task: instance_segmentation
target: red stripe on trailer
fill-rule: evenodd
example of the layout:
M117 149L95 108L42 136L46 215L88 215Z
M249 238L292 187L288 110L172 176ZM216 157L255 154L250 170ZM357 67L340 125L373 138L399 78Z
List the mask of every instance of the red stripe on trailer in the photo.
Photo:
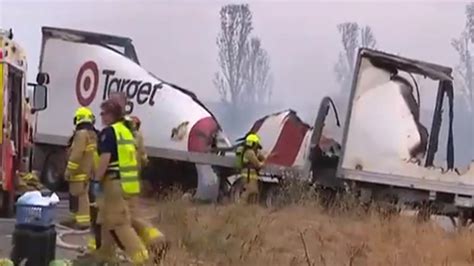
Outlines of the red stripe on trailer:
M285 119L284 125L281 131L277 141L270 154L272 156L266 160L270 163L283 166L291 166L293 165L300 150L306 134L310 127L304 123L298 118L294 112L290 112Z
M211 146L214 135L218 132L219 128L217 123L214 118L209 116L201 119L196 122L191 129L189 134L188 143L188 151L195 152L208 152Z

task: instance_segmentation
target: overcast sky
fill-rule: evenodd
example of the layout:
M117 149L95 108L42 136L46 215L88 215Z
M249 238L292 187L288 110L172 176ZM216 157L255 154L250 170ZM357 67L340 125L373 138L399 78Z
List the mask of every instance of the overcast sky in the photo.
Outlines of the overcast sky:
M464 9L465 1L419 1L412 3L405 1L286 1L249 1L254 19L254 34L260 37L271 58L271 65L275 78L274 101L279 103L286 102L291 106L303 103L319 103L321 96L339 91L332 70L342 46L336 26L340 22L352 21L371 26L376 36L379 49L398 54L452 66L457 63L457 55L450 45L451 39L459 35L465 23ZM218 94L212 83L213 74L217 69L217 50L215 42L219 27L219 10L222 5L231 1L185 1L181 0L163 1L148 1L52 0L46 1L0 0L0 27L14 29L15 38L27 49L31 69L37 69L41 36L40 27L45 25L94 31L128 36L133 39L141 62L147 69L162 78L192 90L203 100L218 100Z

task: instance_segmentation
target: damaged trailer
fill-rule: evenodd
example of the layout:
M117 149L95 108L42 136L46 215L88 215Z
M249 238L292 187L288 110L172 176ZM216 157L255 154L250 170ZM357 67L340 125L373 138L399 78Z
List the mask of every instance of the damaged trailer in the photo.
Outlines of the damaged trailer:
M323 99L313 128L302 122L291 110L271 115L258 120L250 131L258 133L261 137L264 151L268 154L277 153L268 160L274 165L262 170L263 192L272 191L283 177L296 176L308 181L318 189L326 189L353 193L364 203L376 202L387 203L391 206L417 208L426 219L428 214L438 214L463 218L458 221L464 224L473 217L474 197L474 163L471 159L463 171L455 159L460 152L455 152L454 122L455 114L454 101L455 95L451 68L401 57L369 49L360 49L358 56L347 111L340 144L322 131L328 124L327 117L330 107L334 110L336 121L339 125L337 111L331 99L327 97ZM465 126L458 128L457 134L470 137L458 146L467 146L473 142ZM461 124L469 124L468 128L472 128L472 117L467 121L460 121ZM265 177L268 169L278 171ZM267 194L264 200L272 199Z
M218 192L229 193L233 179L228 176L236 176L236 159L231 145L213 114L206 108L192 92L158 78L146 70L140 65L136 51L131 39L124 37L67 29L42 27L43 37L39 69L41 73L47 73L50 78L48 85L48 107L42 113L34 114L35 126L33 134L34 144L31 161L33 169L41 173L41 179L44 184L55 190L59 189L64 182L63 175L66 164L66 145L73 129L72 118L75 109L81 106L90 107L97 115L100 111L100 103L107 98L112 91L124 91L128 98L126 111L142 119L142 131L150 161L149 165L143 170L143 177L150 182L154 189L178 185L184 190L196 189L196 199L215 201L220 196ZM310 168L309 158L310 140L316 143L310 127L299 119L292 110L263 118L256 123L253 129L263 136L264 147L268 149L273 145L278 154L269 160L268 164L262 172L262 178L265 182L274 184L278 178L292 176L308 176ZM265 134L272 132L272 123L283 125L277 138L266 144L271 139ZM100 129L99 120L96 126ZM291 135L293 140L287 141Z
M66 145L73 131L73 114L77 107L84 106L91 108L98 118L101 103L108 98L110 93L116 91L123 91L128 97L126 112L138 116L142 121L141 128L150 160L149 166L145 168L143 174L155 187L170 186L178 183L186 188L197 188L196 195L204 199L213 199L217 197L218 189L218 177L203 154L210 152L212 148L231 146L224 135L220 126L212 114L192 92L158 78L146 70L140 65L136 51L131 39L124 37L60 28L42 27L43 36L40 59L39 71L49 74L48 106L44 112L35 114L35 126L33 137L35 144L32 155L32 168L40 172L42 181L53 190L59 189L63 183L63 175L66 164ZM101 122L97 121L96 125L100 130ZM234 163L226 161L227 165ZM216 155L218 162L220 157Z
M339 119L334 105L331 99L326 96L321 103L315 127L311 127L300 118L295 111L290 109L271 114L263 117L254 122L248 132L257 133L261 140L262 152L267 155L266 164L259 172L260 194L259 202L263 205L269 207L275 207L282 204L281 185L285 184L282 180L297 180L311 185L317 183L318 187L329 187L333 189L340 185L334 183L334 178L336 171L340 149L340 143L328 136L323 131L328 110L332 105L335 115L335 122L339 127ZM243 191L244 179L238 175L230 177L229 187L231 186L230 196L235 202ZM243 141L244 137L238 140Z
M355 190L362 200L386 200L400 204L427 205L436 212L451 215L458 215L458 210L471 210L474 204L474 171L472 167L462 173L455 168L453 125L454 117L453 85L450 68L408 59L364 48L359 53L343 131L342 145L323 134L329 108L336 109L330 98L323 98L314 127L310 127L289 110L262 118L250 130L261 135L263 147L271 156L262 172L262 181L269 188L277 188L281 178L295 176L307 179L321 187ZM178 183L187 188L197 187L196 197L203 199L216 200L219 187L236 187L235 156L223 153L232 148L215 118L193 93L156 77L141 67L131 39L115 36L73 30L44 27L40 64L40 72L48 73L50 77L47 109L35 115L33 167L41 172L42 180L52 188L57 188L65 168L65 146L72 131L72 115L78 106L89 106L98 114L100 102L106 99L111 91L125 91L128 97L127 111L141 118L148 152L152 160L143 175L157 187ZM432 79L431 88L426 89L413 76ZM445 158L439 155L441 139L445 135L446 145ZM424 91L431 91L435 96L421 101ZM219 182L219 177L233 176L230 182ZM431 118L424 117L426 107L432 108ZM425 120L432 123L429 131Z
M401 205L415 206L436 213L451 216L466 216L474 206L474 164L470 164L464 172L455 167L454 108L454 94L452 68L409 59L369 49L361 49L358 54L345 124L343 130L342 151L337 171L337 178L343 181L365 201L387 201ZM431 110L431 118L421 116L427 114L426 110ZM472 124L472 118L461 123ZM446 148L439 147L445 142Z

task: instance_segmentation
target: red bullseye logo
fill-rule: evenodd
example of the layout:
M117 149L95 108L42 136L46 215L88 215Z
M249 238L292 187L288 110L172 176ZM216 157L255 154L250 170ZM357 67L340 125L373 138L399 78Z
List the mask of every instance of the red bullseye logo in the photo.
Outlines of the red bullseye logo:
M99 77L99 72L98 67L96 63L92 61L87 61L89 62L84 63L79 70L78 74L76 78L76 94L78 102L83 106L89 106L95 98L98 89Z

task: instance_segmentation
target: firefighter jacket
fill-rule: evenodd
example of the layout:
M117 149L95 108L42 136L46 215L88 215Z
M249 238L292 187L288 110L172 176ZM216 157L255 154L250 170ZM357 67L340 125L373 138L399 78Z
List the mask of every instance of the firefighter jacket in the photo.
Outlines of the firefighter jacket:
M68 152L69 156L65 174L66 180L70 182L79 182L88 181L91 177L93 173L95 164L94 158L97 157L97 134L91 123L82 123L77 126L73 136L72 142Z
M144 139L142 134L141 132L136 126L133 122L131 117L127 116L126 116L123 121L124 125L129 129L132 131L136 143L137 159L138 167L139 171L142 167L145 167L148 163L148 158L145 147L144 143Z
M263 163L265 159L263 155L260 151L255 151L254 149L248 148L244 148L244 149L241 156L242 156L241 165L241 172L242 176L248 179L258 179L258 171L263 165Z
M137 158L138 168L140 169L148 164L148 158L144 144L144 139L142 134L141 131L137 130L133 132L135 133L134 134L136 143L137 151Z

